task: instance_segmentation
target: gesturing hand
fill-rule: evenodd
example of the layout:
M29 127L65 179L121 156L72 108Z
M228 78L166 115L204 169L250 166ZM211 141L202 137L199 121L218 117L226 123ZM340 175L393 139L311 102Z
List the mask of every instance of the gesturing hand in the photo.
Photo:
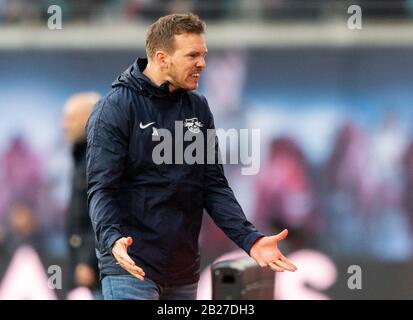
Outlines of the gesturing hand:
M119 239L115 243L112 248L112 254L115 258L120 266L138 279L143 280L145 275L144 270L138 267L128 254L127 251L128 247L133 243L133 239L130 237L124 237Z
M262 267L270 267L273 271L282 272L286 270L293 272L297 270L296 266L284 256L278 248L278 241L282 240L286 238L288 234L288 230L286 229L276 235L263 237L257 240L252 247L250 251L250 256L255 259L258 264Z

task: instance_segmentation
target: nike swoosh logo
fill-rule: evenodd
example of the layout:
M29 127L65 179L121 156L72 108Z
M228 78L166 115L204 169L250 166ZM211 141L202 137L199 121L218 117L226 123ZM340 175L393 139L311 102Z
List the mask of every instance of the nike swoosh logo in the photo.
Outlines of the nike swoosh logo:
M140 128L143 129L144 129L150 126L151 125L155 124L155 122L151 122L145 125L142 124L142 122L140 122Z

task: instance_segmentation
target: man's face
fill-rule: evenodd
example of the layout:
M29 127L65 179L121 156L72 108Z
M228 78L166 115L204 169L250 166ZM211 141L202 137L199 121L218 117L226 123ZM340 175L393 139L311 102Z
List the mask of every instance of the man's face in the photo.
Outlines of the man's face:
M63 122L63 127L65 131L66 139L71 145L83 138L84 134L84 120L85 116L83 116L81 111L79 107L73 102L69 102L65 107L64 111Z
M205 58L207 51L205 40L203 34L198 34L187 33L179 35L175 35L175 39L174 44L175 50L167 56L168 67L167 72L168 80L174 89L181 88L188 90L194 90L198 87L198 83L200 76L206 65Z
M85 127L88 119L92 110L94 104L97 100L97 97L91 96L79 96L71 99L65 104L62 125L66 136L66 140L71 144L84 140L85 136Z
M98 101L101 97L96 93L89 92L85 93L80 93L73 96L67 101L64 107L63 117L62 122L62 126L65 132L66 140L71 144L81 141L85 139L85 127L88 119L92 111L93 107Z

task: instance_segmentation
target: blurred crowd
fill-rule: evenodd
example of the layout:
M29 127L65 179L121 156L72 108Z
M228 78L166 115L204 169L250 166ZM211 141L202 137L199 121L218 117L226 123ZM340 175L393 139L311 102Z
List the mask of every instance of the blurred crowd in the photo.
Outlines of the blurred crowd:
M294 19L316 20L329 19L333 17L347 15L347 8L351 5L361 5L364 18L388 18L411 19L413 15L413 0L347 0L343 1L335 0L258 0L254 1L246 0L0 0L0 23L38 23L47 21L48 17L47 8L52 5L58 5L62 8L63 20L73 22L92 22L106 20L121 21L133 21L146 20L153 21L162 15L174 12L194 12L200 15L203 19L208 20L248 19L272 22L277 20Z
M260 173L256 176L250 190L254 192L253 208L251 218L260 230L268 234L275 234L288 227L289 236L286 242L289 251L307 248L320 250L337 259L357 258L371 260L401 261L410 259L413 255L413 138L407 135L395 116L389 112L376 129L370 130L355 121L346 121L338 128L326 161L322 163L310 163L298 141L288 136L276 136L268 143L267 158L262 160ZM212 246L223 248L226 237L208 223L209 232L215 232L217 236L205 238L205 245L213 252ZM210 242L215 237L220 243ZM229 244L227 250L235 248Z
M412 202L413 139L405 135L396 118L390 114L385 116L379 127L371 133L355 122L346 122L338 129L329 157L325 163L314 166L310 165L298 143L287 137L280 137L273 140L270 145L269 157L258 178L256 192L256 223L264 228L276 230L286 227L292 231L290 239L294 248L306 246L316 246L336 257L357 257L369 259L400 260L407 259L412 256L413 217Z
M10 256L21 244L32 244L42 255L46 250L48 255L58 255L63 254L57 246L58 242L53 241L53 236L62 226L63 222L61 218L65 209L57 207L51 196L51 189L54 183L48 179L41 155L36 154L22 137L18 136L11 140L9 146L0 157L0 250Z

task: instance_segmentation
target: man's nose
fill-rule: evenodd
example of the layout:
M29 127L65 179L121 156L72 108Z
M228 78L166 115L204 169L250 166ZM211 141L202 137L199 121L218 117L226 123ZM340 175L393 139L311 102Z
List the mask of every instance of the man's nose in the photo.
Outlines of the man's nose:
M200 57L197 62L196 68L197 66L197 68L201 68L204 69L206 66L206 62L204 57Z

